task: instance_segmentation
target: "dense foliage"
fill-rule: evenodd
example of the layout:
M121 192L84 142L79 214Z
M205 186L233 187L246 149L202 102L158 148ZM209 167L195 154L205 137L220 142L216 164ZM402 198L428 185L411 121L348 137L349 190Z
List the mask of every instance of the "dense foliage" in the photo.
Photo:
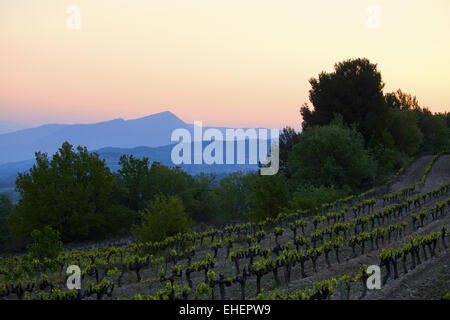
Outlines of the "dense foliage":
M321 72L318 77L310 80L311 86L309 98L313 108L305 104L301 107L303 133L296 133L290 128L285 128L280 139L280 147L285 149L280 154L284 166L282 171L289 178L295 172L302 178L311 179L311 172L305 168L306 178L296 170L304 167L305 161L300 158L305 148L298 152L302 138L313 135L309 132L314 129L315 140L308 145L309 155L307 165L314 167L316 158L319 153L316 148L323 152L326 138L330 139L329 145L333 147L331 152L341 151L346 147L341 145L342 139L330 137L329 126L334 127L333 122L337 113L343 120L344 124L360 133L363 138L363 147L371 160L364 154L362 160L350 174L353 178L349 184L349 175L338 170L335 161L322 163L327 169L331 176L328 180L334 180L333 185L340 188L345 185L351 187L352 191L368 188L368 170L372 186L380 184L391 176L392 172L404 166L410 158L423 154L434 154L450 148L450 112L432 114L426 107L421 107L415 97L400 91L383 94L384 84L376 65L365 59L351 59L336 64L333 73ZM323 171L319 171L317 184L323 184ZM352 157L357 161L360 154L356 154ZM292 155L300 152L300 157ZM320 153L319 159L323 157L324 153ZM295 158L288 163L289 157ZM347 159L352 155L346 154ZM366 165L365 170L360 170Z
M106 236L128 224L130 217L127 208L123 207L117 210L118 205L111 196L113 188L114 177L103 160L99 159L98 154L88 152L86 148L78 147L75 151L69 143L64 143L57 153L50 160L46 154L36 153L36 163L28 173L19 173L16 182L16 188L22 197L8 219L13 232L22 236L29 237L34 229L41 230L44 226L48 226L60 232L63 241L81 240Z
M182 200L176 196L170 196L166 197L162 195L158 195L153 201L149 202L146 208L141 211L142 216L140 224L133 227L133 234L137 240L145 242L157 241L161 241L170 236L173 236L179 233L187 232L192 224L185 212L184 206Z
M327 125L333 120L333 114L337 113L341 115L347 125L355 124L367 141L374 135L380 135L388 115L388 108L384 101L383 91L384 84L382 81L381 74L377 69L377 65L371 63L366 59L351 59L335 64L335 71L330 73L323 72L319 74L318 79L314 78L310 79L311 89L309 93L309 98L315 109L311 111L306 104L301 108L301 112L303 120L303 129L317 125Z
M369 152L364 147L364 141L362 135L354 128L348 128L338 118L327 126L314 126L305 129L299 138L299 142L292 147L292 151L289 155L288 167L291 177L290 183L295 186L313 186L318 187L322 185L329 187L334 186L340 189L349 190L356 190L372 177L374 164Z
M8 247L8 243L11 241L11 237L9 229L7 222L7 219L13 207L11 202L8 197L2 194L0 194L0 252Z
M52 230L49 226L45 226L42 231L38 230L34 230L31 234L33 241L29 248L31 258L36 259L42 261L45 259L55 259L64 251L63 244L60 239L60 235L59 232Z

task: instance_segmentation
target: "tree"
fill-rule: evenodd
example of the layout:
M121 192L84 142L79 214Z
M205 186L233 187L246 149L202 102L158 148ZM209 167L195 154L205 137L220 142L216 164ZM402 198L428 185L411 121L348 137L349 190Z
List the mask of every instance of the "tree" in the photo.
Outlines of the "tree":
M213 211L211 208L212 202L209 198L210 194L210 188L216 178L212 175L199 175L195 177L188 174L179 167L172 168L155 161L149 167L149 159L145 157L141 159L133 157L132 155L122 155L119 162L121 167L118 171L117 196L122 204L136 211L144 209L149 201L153 200L158 194L171 195L178 195L182 200L188 215L198 221L211 221L210 215Z
M446 145L443 149L450 150L450 112L442 112L444 113L439 113L435 114L436 117L440 119L441 123L444 123L446 128Z
M342 114L344 122L348 125L355 124L358 130L363 134L365 141L369 140L372 135L380 135L386 121L388 108L384 99L383 90L384 85L376 64L372 64L368 59L351 59L338 63L334 67L335 71L330 73L323 72L319 74L318 79L314 78L310 79L311 89L309 92L309 99L315 109L310 110L307 104L303 105L300 111L303 119L303 129L317 125L326 125L330 123L334 117L334 113Z
M291 151L293 146L298 142L300 134L296 132L292 127L286 126L283 130L279 137L279 168L280 172L284 174L289 178L288 161L288 155Z
M154 200L157 195L162 194L166 195L179 196L183 202L187 215L197 221L208 222L216 221L221 219L218 210L217 202L212 191L213 188L216 183L216 175L203 173L193 176L187 173L179 167L172 168L157 162L153 162L149 168L149 158L138 159L132 156L123 155L120 159L119 163L121 167L118 171L117 187L115 191L115 196L120 203L136 211L141 210L146 207L148 201Z
M415 155L418 151L423 139L423 134L419 129L417 125L417 119L414 113L406 109L391 109L389 112L388 128L395 142L395 146L399 151L404 153L409 156Z
M231 173L221 179L219 183L213 188L214 200L217 204L218 213L215 218L219 221L241 220L245 219L248 212L246 202L246 196L251 190L251 183L256 178L254 173L244 174L240 171Z
M120 157L119 164L122 167L117 171L119 180L118 187L120 190L118 196L120 196L124 205L133 210L137 211L142 209L145 207L146 203L151 197L151 187L150 176L149 159L145 157L141 159L136 158L132 155L123 155Z
M215 182L215 175L210 175L202 174L195 176L190 175L179 167L172 168L154 161L150 169L150 181L151 199L154 199L156 195L162 194L166 195L179 196L185 206L185 210L189 217L197 221L201 221L210 222L213 209L213 205L211 197L211 190L212 186Z
M150 169L150 184L152 197L156 196L156 195L161 193L165 195L177 195L181 192L189 187L193 183L192 176L191 176L179 167L171 168L158 162L153 162Z
M287 181L284 175L278 174L272 175L258 176L252 184L252 189L246 201L249 209L249 216L252 221L260 221L269 217L274 218L280 213L283 208L287 207L288 201L288 196Z
M425 153L433 154L446 149L449 147L450 140L449 129L446 125L445 120L441 116L433 114L426 108L422 108L422 111L415 110L418 118L418 126L423 134L423 142L420 147L420 150Z
M189 216L196 221L208 222L217 221L218 216L217 215L218 208L216 200L213 195L213 187L216 183L216 174L209 174L201 173L194 176L188 176L187 184L185 188L179 191L178 195L183 201L187 212Z
M355 127L350 128L343 124L341 116L337 116L335 120L330 124L326 126L315 126L305 129L300 136L299 141L293 148L289 156L289 166L292 177L290 181L295 189L299 187L312 185L318 187L322 186L329 187L333 186L340 189L345 188L355 191L369 182L374 173L375 164L372 158L364 147L364 141L362 135L357 131Z
M36 164L26 173L19 173L16 182L16 190L20 193L21 197L18 204L14 209L8 221L14 234L30 237L31 232L36 229L40 230L47 225L60 233L63 241L70 241L100 238L113 233L118 226L124 227L129 222L127 216L122 216L123 220L117 221L115 202L111 197L114 177L105 163L96 153L89 153L86 148L78 147L76 150L66 141L50 161L47 154L36 152Z
M182 200L177 196L171 196L157 195L154 200L149 202L146 208L140 212L142 218L140 225L133 225L132 232L136 239L143 242L164 240L166 237L175 235L179 233L187 232L192 224L192 222L186 214Z
M7 219L11 212L12 208L13 207L11 202L8 197L7 198L4 194L0 194L0 251L5 250L9 241L10 241L11 237L9 229L7 223Z
M394 138L386 127L382 132L381 136L371 139L369 142L368 150L375 160L374 166L375 164L374 173L375 171L374 181L376 184L385 182L386 178L391 176L395 168L400 169L408 161L408 157L403 153L399 152L396 147Z
M392 109L404 111L409 114L414 114L415 119L417 126L423 137L419 143L418 141L418 150L423 153L436 153L449 147L450 139L450 135L448 120L450 120L447 114L438 113L434 114L427 108L422 108L419 103L416 97L402 91L399 89L395 92L387 93L385 97L387 105ZM412 132L413 136L418 133Z
M411 95L412 94L405 93L400 89L399 89L395 92L388 93L385 95L385 99L388 106L394 109L403 110L415 110L420 109L420 106L418 101L416 97Z
M445 121L447 129L450 129L450 112L444 112L442 113L437 113L437 115ZM446 108L449 109L450 109L450 108Z

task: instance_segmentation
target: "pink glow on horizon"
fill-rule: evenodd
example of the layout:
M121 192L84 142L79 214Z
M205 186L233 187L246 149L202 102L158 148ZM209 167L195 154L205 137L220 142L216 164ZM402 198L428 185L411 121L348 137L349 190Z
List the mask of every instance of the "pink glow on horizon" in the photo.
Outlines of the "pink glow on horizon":
M306 2L286 0L280 2L265 0L197 0L187 1L87 0L65 1L42 0L33 2L22 0L3 0L0 7L0 121L6 120L29 123L88 123L118 118L131 119L169 110L189 124L198 119L208 126L260 127L280 128L289 125L299 130L301 122L299 108L304 102L308 102L309 78L316 77L322 71L332 71L334 63L350 58L366 57L377 64L386 84L385 92L401 90L417 96L420 104L438 113L450 110L450 42L445 40L450 37L450 4L447 0L421 1L377 1L382 13L381 30L366 29L367 9L371 1L350 0L345 2L329 1ZM78 4L81 11L81 30L66 29L66 9L69 4Z

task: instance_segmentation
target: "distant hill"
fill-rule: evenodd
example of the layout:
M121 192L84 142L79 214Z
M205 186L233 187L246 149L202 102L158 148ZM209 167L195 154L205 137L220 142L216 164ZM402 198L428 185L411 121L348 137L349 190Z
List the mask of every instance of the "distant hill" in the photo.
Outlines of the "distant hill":
M0 134L0 164L28 160L34 158L34 153L38 151L54 154L65 140L75 146L85 146L90 150L96 150L107 147L124 148L134 148L142 146L154 148L171 145L171 133L176 129L187 129L193 137L193 124L187 124L169 111L167 111L132 120L119 119L91 124L49 124L37 127L4 134ZM224 133L226 128L217 128Z
M19 196L14 190L14 184L18 173L27 171L35 164L34 155L37 151L45 152L52 156L65 140L75 146L86 146L89 151L96 151L105 161L113 172L120 168L118 164L121 154L133 155L139 158L148 157L151 163L155 161L174 167L171 157L172 147L171 134L176 129L187 129L194 141L194 125L186 123L170 112L166 111L142 118L127 121L119 119L91 124L49 124L4 134L0 134L0 193L6 193L15 203ZM245 164L222 165L192 164L180 164L181 168L190 174L207 173L215 173L221 176L225 174L237 171L249 172L258 170L257 164L249 164L249 143L247 139L246 146ZM222 127L218 128L225 138L225 133L227 128ZM234 163L237 163L237 156L235 151ZM209 142L203 142L203 149ZM226 150L226 144L222 141L224 150ZM235 141L235 150L237 150L237 142ZM204 131L210 127L203 127ZM192 150L192 163L194 150Z
M128 148L140 146L145 146L154 147L168 145L171 143L170 138L172 131L178 128L189 128L190 126L185 123L173 114L167 111L146 117L127 121L119 119L91 124L56 125L51 124L0 135L0 163L25 160L33 158L36 151L46 152L51 154L57 151L64 141L68 141L72 144L86 146L89 150L93 150L109 146Z
M111 170L115 171L119 169L118 163L121 155L132 155L139 158L145 157L149 158L150 162L159 162L168 166L175 167L172 161L171 156L173 145L171 145L153 148L147 147L138 147L129 149L123 148L114 148L110 147L100 149L96 151L101 158L105 159L106 163ZM237 164L237 156L235 151L234 164L213 164L209 165L204 163L202 164L193 164L193 156L191 156L191 164L182 164L178 166L190 174L207 173L215 173L219 174L240 171L246 172L258 170L258 164L249 164L248 149L249 151L248 140L246 142L246 147L245 164ZM203 142L203 148L207 146L210 142ZM234 149L237 150L236 141L234 144ZM225 142L223 145L224 150L226 149ZM225 163L225 159L222 160Z
M12 132L25 129L26 128L30 126L28 126L23 124L19 124L14 122L6 121L0 121L0 134L3 134Z

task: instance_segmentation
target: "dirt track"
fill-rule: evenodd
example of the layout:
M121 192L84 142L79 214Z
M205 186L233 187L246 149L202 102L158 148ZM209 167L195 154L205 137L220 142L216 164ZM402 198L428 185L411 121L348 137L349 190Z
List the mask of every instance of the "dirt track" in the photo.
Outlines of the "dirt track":
M390 192L392 193L400 191L403 188L419 182L422 178L426 168L430 162L433 156L429 155L428 156L424 156L417 159L412 162L408 168L398 177L396 181L394 181L390 188Z
M429 173L425 181L425 184L421 192L427 192L434 189L440 185L446 182L450 181L450 155L443 155L436 160L432 167L432 169Z

